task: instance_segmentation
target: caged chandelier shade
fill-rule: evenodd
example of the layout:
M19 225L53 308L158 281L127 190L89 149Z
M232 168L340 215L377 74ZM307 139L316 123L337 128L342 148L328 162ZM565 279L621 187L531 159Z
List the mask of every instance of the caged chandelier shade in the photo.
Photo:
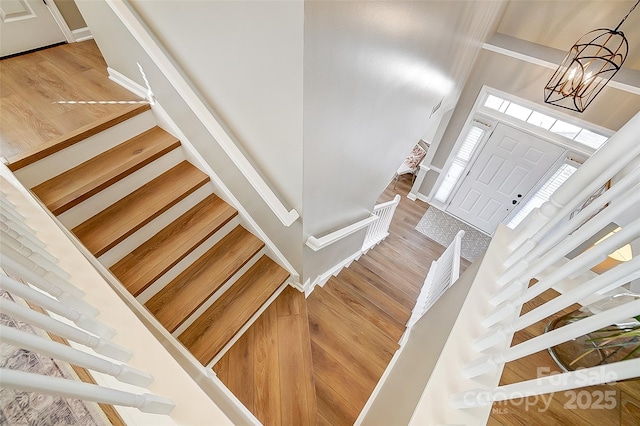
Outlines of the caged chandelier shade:
M580 38L572 47L545 87L545 102L551 104L579 112L583 112L598 94L621 67L627 57L628 49L628 42L623 32L619 30L623 23L640 2L639 0L635 4L615 29L597 29L589 32Z

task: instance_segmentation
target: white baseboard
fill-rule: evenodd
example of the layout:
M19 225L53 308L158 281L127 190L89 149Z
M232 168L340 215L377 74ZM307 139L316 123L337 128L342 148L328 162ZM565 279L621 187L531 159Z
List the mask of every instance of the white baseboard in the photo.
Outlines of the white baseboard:
M428 197L421 193L419 193L414 197L417 197L413 200L417 199L425 202L426 203L430 203Z
M416 194L412 193L408 193L406 197L411 200L414 201L416 201L418 197L417 196Z
M147 89L133 80L114 69L108 66L107 70L109 75L109 79L113 81L131 92L144 99L146 99L147 95Z
M76 42L80 42L93 39L94 38L90 31L89 27L83 27L85 28L81 28L71 31L71 32L75 41Z

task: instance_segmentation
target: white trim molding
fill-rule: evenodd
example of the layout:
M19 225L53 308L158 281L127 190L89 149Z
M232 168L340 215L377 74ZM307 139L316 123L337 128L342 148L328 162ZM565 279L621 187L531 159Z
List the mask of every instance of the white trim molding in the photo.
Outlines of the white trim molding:
M172 61L147 31L125 2L114 0L106 0L106 2L174 88L198 118L258 194L284 226L288 227L300 217L299 213L294 209L288 210L271 188L236 145L234 141L215 117L176 67Z
M72 43L76 41L74 36L67 23L58 8L54 1L45 2L45 4L51 13L55 21L62 32L65 38L68 43Z
M71 32L75 42L81 42L93 39L94 38L88 27L83 28L76 29L72 31Z
M380 218L376 215L373 214L368 217L350 225L328 234L320 238L317 238L313 236L309 236L306 241L306 245L313 250L317 251L326 247L366 227Z

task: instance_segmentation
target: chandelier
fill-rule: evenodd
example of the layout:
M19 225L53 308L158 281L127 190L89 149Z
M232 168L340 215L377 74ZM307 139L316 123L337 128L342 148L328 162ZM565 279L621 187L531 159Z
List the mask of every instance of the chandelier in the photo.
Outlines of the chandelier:
M623 23L640 2L638 0L615 29L597 29L589 32L583 36L574 44L545 87L545 102L551 104L579 112L583 112L598 94L617 72L625 61L628 51L628 42L620 28Z

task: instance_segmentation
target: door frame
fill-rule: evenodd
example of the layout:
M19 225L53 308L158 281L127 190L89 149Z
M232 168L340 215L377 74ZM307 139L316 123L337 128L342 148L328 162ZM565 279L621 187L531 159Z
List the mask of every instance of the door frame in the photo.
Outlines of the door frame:
M480 153L484 148L498 123L503 123L550 143L557 145L567 150L566 160L574 163L581 164L594 153L595 149L570 140L546 130L490 109L483 105L489 95L495 95L502 98L547 114L561 120L610 137L614 132L610 130L576 118L541 105L484 85L481 89L456 141L438 177L429 194L424 201L443 211L449 204ZM486 128L485 134L476 147L469 161L445 203L436 200L435 195L452 163L456 153L460 148L472 125ZM530 192L530 197L551 176L548 171L538 184ZM505 220L509 220L520 208L512 210ZM518 205L523 206L527 200L523 199Z
M540 140L543 142L551 143L550 142L530 132L527 132L520 128L509 123L497 122L493 127L490 133L488 133L478 145L473 155L463 173L463 177L459 179L457 183L445 204L445 208L444 212L452 216L486 235L493 235L495 230L490 233L475 226L447 210L458 193L468 176L487 146L497 126L501 124ZM552 144L554 145L564 150L564 151L549 167L533 185L523 195L514 208L510 210L500 223L508 223L514 215L516 215L519 211L537 192L545 183L557 170L560 166L566 162L570 154L569 148L556 144Z
M45 3L52 15L55 21L58 25L67 41L67 43L72 43L77 42L72 32L61 13L57 7L54 0L46 0Z

